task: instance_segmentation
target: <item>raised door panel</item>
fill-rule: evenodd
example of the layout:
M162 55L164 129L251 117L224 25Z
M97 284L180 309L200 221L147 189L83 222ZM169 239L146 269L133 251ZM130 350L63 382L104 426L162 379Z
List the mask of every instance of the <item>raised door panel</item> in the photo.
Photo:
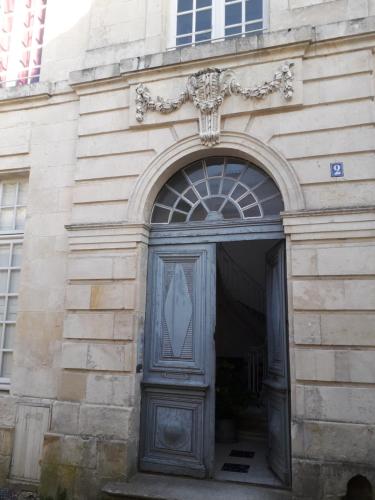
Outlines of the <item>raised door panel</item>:
M268 460L270 467L286 486L290 484L290 435L289 412L289 388L287 331L286 314L285 251L284 242L277 244L267 255L266 282L268 363L267 374L265 381L268 419Z
M212 264L214 257L214 247L210 245L185 245L173 247L151 248L150 253L148 308L145 347L146 352L145 369L145 379L154 379L162 377L173 378L173 373L183 372L190 379L205 378L205 370L208 364L204 359L207 348L207 331L211 333L213 321L214 299L211 304L211 296L215 294Z
M144 410L143 417L144 447L141 461L141 465L144 470L181 474L185 474L203 478L206 474L204 435L204 415L206 400L206 395L204 391L169 389L165 387L155 388L149 387L144 390L143 399Z
M284 243L280 243L270 251L267 257L266 295L267 329L268 361L267 367L269 376L276 379L280 383L287 385L287 358L286 354L287 350L286 313L285 290L285 270L284 262L285 256L284 247Z
M215 245L180 245L150 248L145 339L145 359L142 402L142 422L140 464L143 470L203 477L211 472L213 459L213 447L214 389L213 385L214 361L213 337L215 317L215 273L216 269Z

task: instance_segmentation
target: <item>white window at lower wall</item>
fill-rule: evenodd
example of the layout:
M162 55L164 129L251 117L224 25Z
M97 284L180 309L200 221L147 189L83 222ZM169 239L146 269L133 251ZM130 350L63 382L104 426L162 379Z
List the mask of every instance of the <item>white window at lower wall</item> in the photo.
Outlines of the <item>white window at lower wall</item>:
M193 45L209 41L221 40L225 38L243 36L263 31L265 27L266 7L267 0L173 0L173 9L171 13L169 45L170 48L187 45Z
M18 303L18 297L21 267L23 235L26 215L27 179L12 179L0 180L0 389L8 388L11 379L14 343Z

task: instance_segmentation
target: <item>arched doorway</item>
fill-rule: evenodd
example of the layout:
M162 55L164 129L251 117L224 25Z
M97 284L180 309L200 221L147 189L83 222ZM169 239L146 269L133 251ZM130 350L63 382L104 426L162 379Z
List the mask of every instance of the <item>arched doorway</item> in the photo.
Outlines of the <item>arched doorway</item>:
M284 237L280 219L283 202L279 189L272 178L256 165L241 159L222 156L198 160L184 167L168 180L157 195L152 211L149 258L141 432L140 463L141 470L288 486L290 480L289 385L286 318ZM232 421L232 436L221 434L228 421ZM264 448L255 440L264 440Z

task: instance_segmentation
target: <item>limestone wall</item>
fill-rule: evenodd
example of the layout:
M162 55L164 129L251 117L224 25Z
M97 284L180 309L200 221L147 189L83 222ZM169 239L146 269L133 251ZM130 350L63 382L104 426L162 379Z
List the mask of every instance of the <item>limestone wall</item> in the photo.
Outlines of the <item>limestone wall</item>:
M302 195L296 212L292 202L297 196L289 186L283 188L291 200L284 219L288 252L288 288L292 398L292 450L296 497L305 498L313 485L320 484L317 498L338 498L345 494L346 481L359 472L375 481L373 444L374 356L374 187L374 38L366 27L348 26L331 42L328 28L321 29L319 43L311 37L311 30L292 30L292 34L238 42L228 41L208 49L184 49L167 56L170 62L162 63L165 53L146 60L127 59L120 67L118 58L164 49L163 3L152 1L155 30L142 46L130 43L139 32L144 2L139 2L137 29L126 31L126 22L115 7L104 16L103 2L96 2L89 19L85 12L80 30L63 33L55 46L46 47L45 79L66 79L68 72L97 62L108 66L71 74L69 83L47 84L43 82L26 89L12 89L0 95L0 174L27 173L30 181L13 377L9 393L0 393L0 480L9 474L11 445L19 411L39 411L46 428L41 435L43 450L34 460L42 461L42 492L53 496L59 487L78 499L95 493L102 482L112 478L124 478L136 470L139 416L143 323L145 307L149 206L129 219L128 207L142 179L157 168L159 156L173 150L198 136L198 114L191 102L170 116L148 113L143 124L135 122L135 86L143 81L154 95L173 97L183 89L188 75L210 65L234 70L243 84L250 85L269 79L284 60L295 62L295 96L287 103L278 94L261 101L244 101L232 95L222 106L222 144L203 151L213 155L228 151L245 156L247 137L286 161L274 166L282 180L286 163L299 182ZM286 17L287 2L278 2L280 16L271 17L271 27L285 29L288 21L299 25L308 11L312 25L317 14L327 8L327 23L372 14L373 3L346 1L307 2L289 1L293 16ZM331 179L329 167L331 161L344 161L345 177ZM169 175L166 171L152 188L154 195ZM171 172L183 164L182 152ZM62 49L72 35L72 50ZM225 139L236 135L237 142ZM114 42L114 49L103 49Z

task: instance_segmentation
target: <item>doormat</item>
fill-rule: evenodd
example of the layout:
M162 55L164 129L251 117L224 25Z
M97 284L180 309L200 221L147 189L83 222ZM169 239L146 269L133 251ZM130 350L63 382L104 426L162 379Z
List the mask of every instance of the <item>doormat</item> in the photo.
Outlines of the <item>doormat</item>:
M231 450L229 456L233 457L246 458L253 458L256 452L244 450Z
M244 473L248 473L250 467L249 465L232 463L224 463L221 470L224 471L235 472Z

